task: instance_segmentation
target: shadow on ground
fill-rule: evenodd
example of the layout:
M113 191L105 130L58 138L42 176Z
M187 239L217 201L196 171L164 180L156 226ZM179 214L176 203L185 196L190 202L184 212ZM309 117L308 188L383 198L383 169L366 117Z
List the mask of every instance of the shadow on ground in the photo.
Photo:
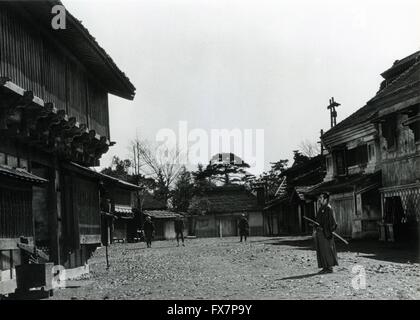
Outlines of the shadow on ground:
M291 280L302 279L311 277L320 275L320 273L316 272L318 273L313 273L301 275L286 277L278 279L279 280Z
M420 247L418 242L414 241L397 242L393 243L387 242L382 242L378 240L349 240L349 245L344 244L340 240L336 239L335 242L338 252L351 252L356 253L361 257L391 262L402 263L420 263ZM267 244L274 245L290 246L294 249L303 250L314 250L314 244L311 236L299 236L295 238L290 236L277 238L273 241L266 242Z

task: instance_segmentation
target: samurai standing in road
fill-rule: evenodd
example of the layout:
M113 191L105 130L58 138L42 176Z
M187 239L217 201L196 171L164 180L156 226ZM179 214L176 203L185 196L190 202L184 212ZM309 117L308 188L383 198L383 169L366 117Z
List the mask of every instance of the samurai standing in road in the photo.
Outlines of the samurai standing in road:
M182 241L182 245L185 246L184 241L184 237L183 233L184 229L184 223L181 217L177 217L175 220L175 230L176 234L177 246L179 246L179 241L180 237Z
M240 237L240 241L241 243L244 237L245 242L247 241L247 237L249 234L249 224L245 214L242 214L238 225Z
M147 248L151 248L152 241L153 235L154 237L155 228L150 216L146 216L146 219L143 226L144 233L147 246Z
M320 207L317 214L316 220L320 225L315 227L314 237L315 239L315 245L317 253L317 257L318 267L323 269L319 273L333 273L333 267L338 265L336 249L333 234L337 226L333 213L333 211L329 203L329 194L324 192L320 195L319 199Z

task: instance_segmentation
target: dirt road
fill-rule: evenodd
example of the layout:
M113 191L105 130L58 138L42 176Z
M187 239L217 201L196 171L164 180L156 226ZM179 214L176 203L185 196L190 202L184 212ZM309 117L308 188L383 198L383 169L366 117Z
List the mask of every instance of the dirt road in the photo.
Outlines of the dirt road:
M248 243L239 243L238 238L229 238L187 239L185 247L177 247L175 241L155 241L152 248L147 249L145 243L125 244L113 244L110 248L110 269L106 271L105 254L104 248L98 249L91 260L91 274L80 279L67 282L67 288L56 290L53 299L258 299L420 299L420 271L418 251L400 245L375 242L352 242L349 247L338 244L339 265L333 274L319 275L311 237L252 237ZM365 273L365 288L361 280Z

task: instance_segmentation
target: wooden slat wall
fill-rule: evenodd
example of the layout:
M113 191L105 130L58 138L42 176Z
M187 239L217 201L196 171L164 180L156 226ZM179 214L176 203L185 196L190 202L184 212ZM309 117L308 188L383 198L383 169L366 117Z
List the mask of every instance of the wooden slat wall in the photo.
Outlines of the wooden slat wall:
M88 87L88 91L89 119L89 126L93 129L99 134L109 137L108 128L109 119L108 118L108 100L107 93L102 89L90 82Z
M67 111L69 116L77 118L79 122L87 124L87 103L86 80L84 74L76 64L68 61L67 66L67 85L68 97L67 104L68 108Z
M9 184L3 184L0 187L0 238L18 238L22 236L32 237L34 233L32 211L32 192L30 188L25 188L13 187ZM7 185L7 187L3 186Z
M80 62L75 57L64 50L34 26L28 23L15 13L3 7L0 11L0 76L10 77L13 82L26 90L32 90L34 94L48 102L53 102L58 109L65 109L70 116L75 116L80 123L88 124L90 128L95 130L101 135L109 136L108 100L106 91L96 84L96 79L90 78Z
M0 57L0 69L1 75L8 76L14 80L19 86L32 90L35 95L42 97L44 93L42 82L42 43L40 35L35 29L27 27L14 17L11 13L3 9L0 13L1 50Z
M74 177L73 180L73 213L78 215L80 235L101 235L100 224L100 218L99 197L98 188L96 182Z
M67 98L66 94L67 90L66 85L66 61L65 56L59 53L58 50L54 50L54 47L45 40L44 41L44 64L49 67L44 69L45 77L44 86L45 84L45 100L53 103L57 109L63 109L67 111Z

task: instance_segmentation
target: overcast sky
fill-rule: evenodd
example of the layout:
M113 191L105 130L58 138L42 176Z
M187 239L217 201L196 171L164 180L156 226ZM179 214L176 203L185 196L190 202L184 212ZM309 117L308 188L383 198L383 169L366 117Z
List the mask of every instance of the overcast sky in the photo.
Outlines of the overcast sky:
M380 74L394 62L420 49L420 0L313 1L247 0L114 0L65 0L66 8L81 21L130 79L137 89L135 101L128 101L110 95L110 114L111 140L118 142L102 159L102 165L108 165L114 153L123 158L128 156L128 142L137 135L153 141L159 129L170 128L177 130L179 121L188 121L188 128L219 129L264 129L266 170L270 162L292 157L292 150L296 150L302 140L318 141L320 128L329 129L328 99L332 96L341 104L338 110L338 122L364 105L378 90L381 79Z

